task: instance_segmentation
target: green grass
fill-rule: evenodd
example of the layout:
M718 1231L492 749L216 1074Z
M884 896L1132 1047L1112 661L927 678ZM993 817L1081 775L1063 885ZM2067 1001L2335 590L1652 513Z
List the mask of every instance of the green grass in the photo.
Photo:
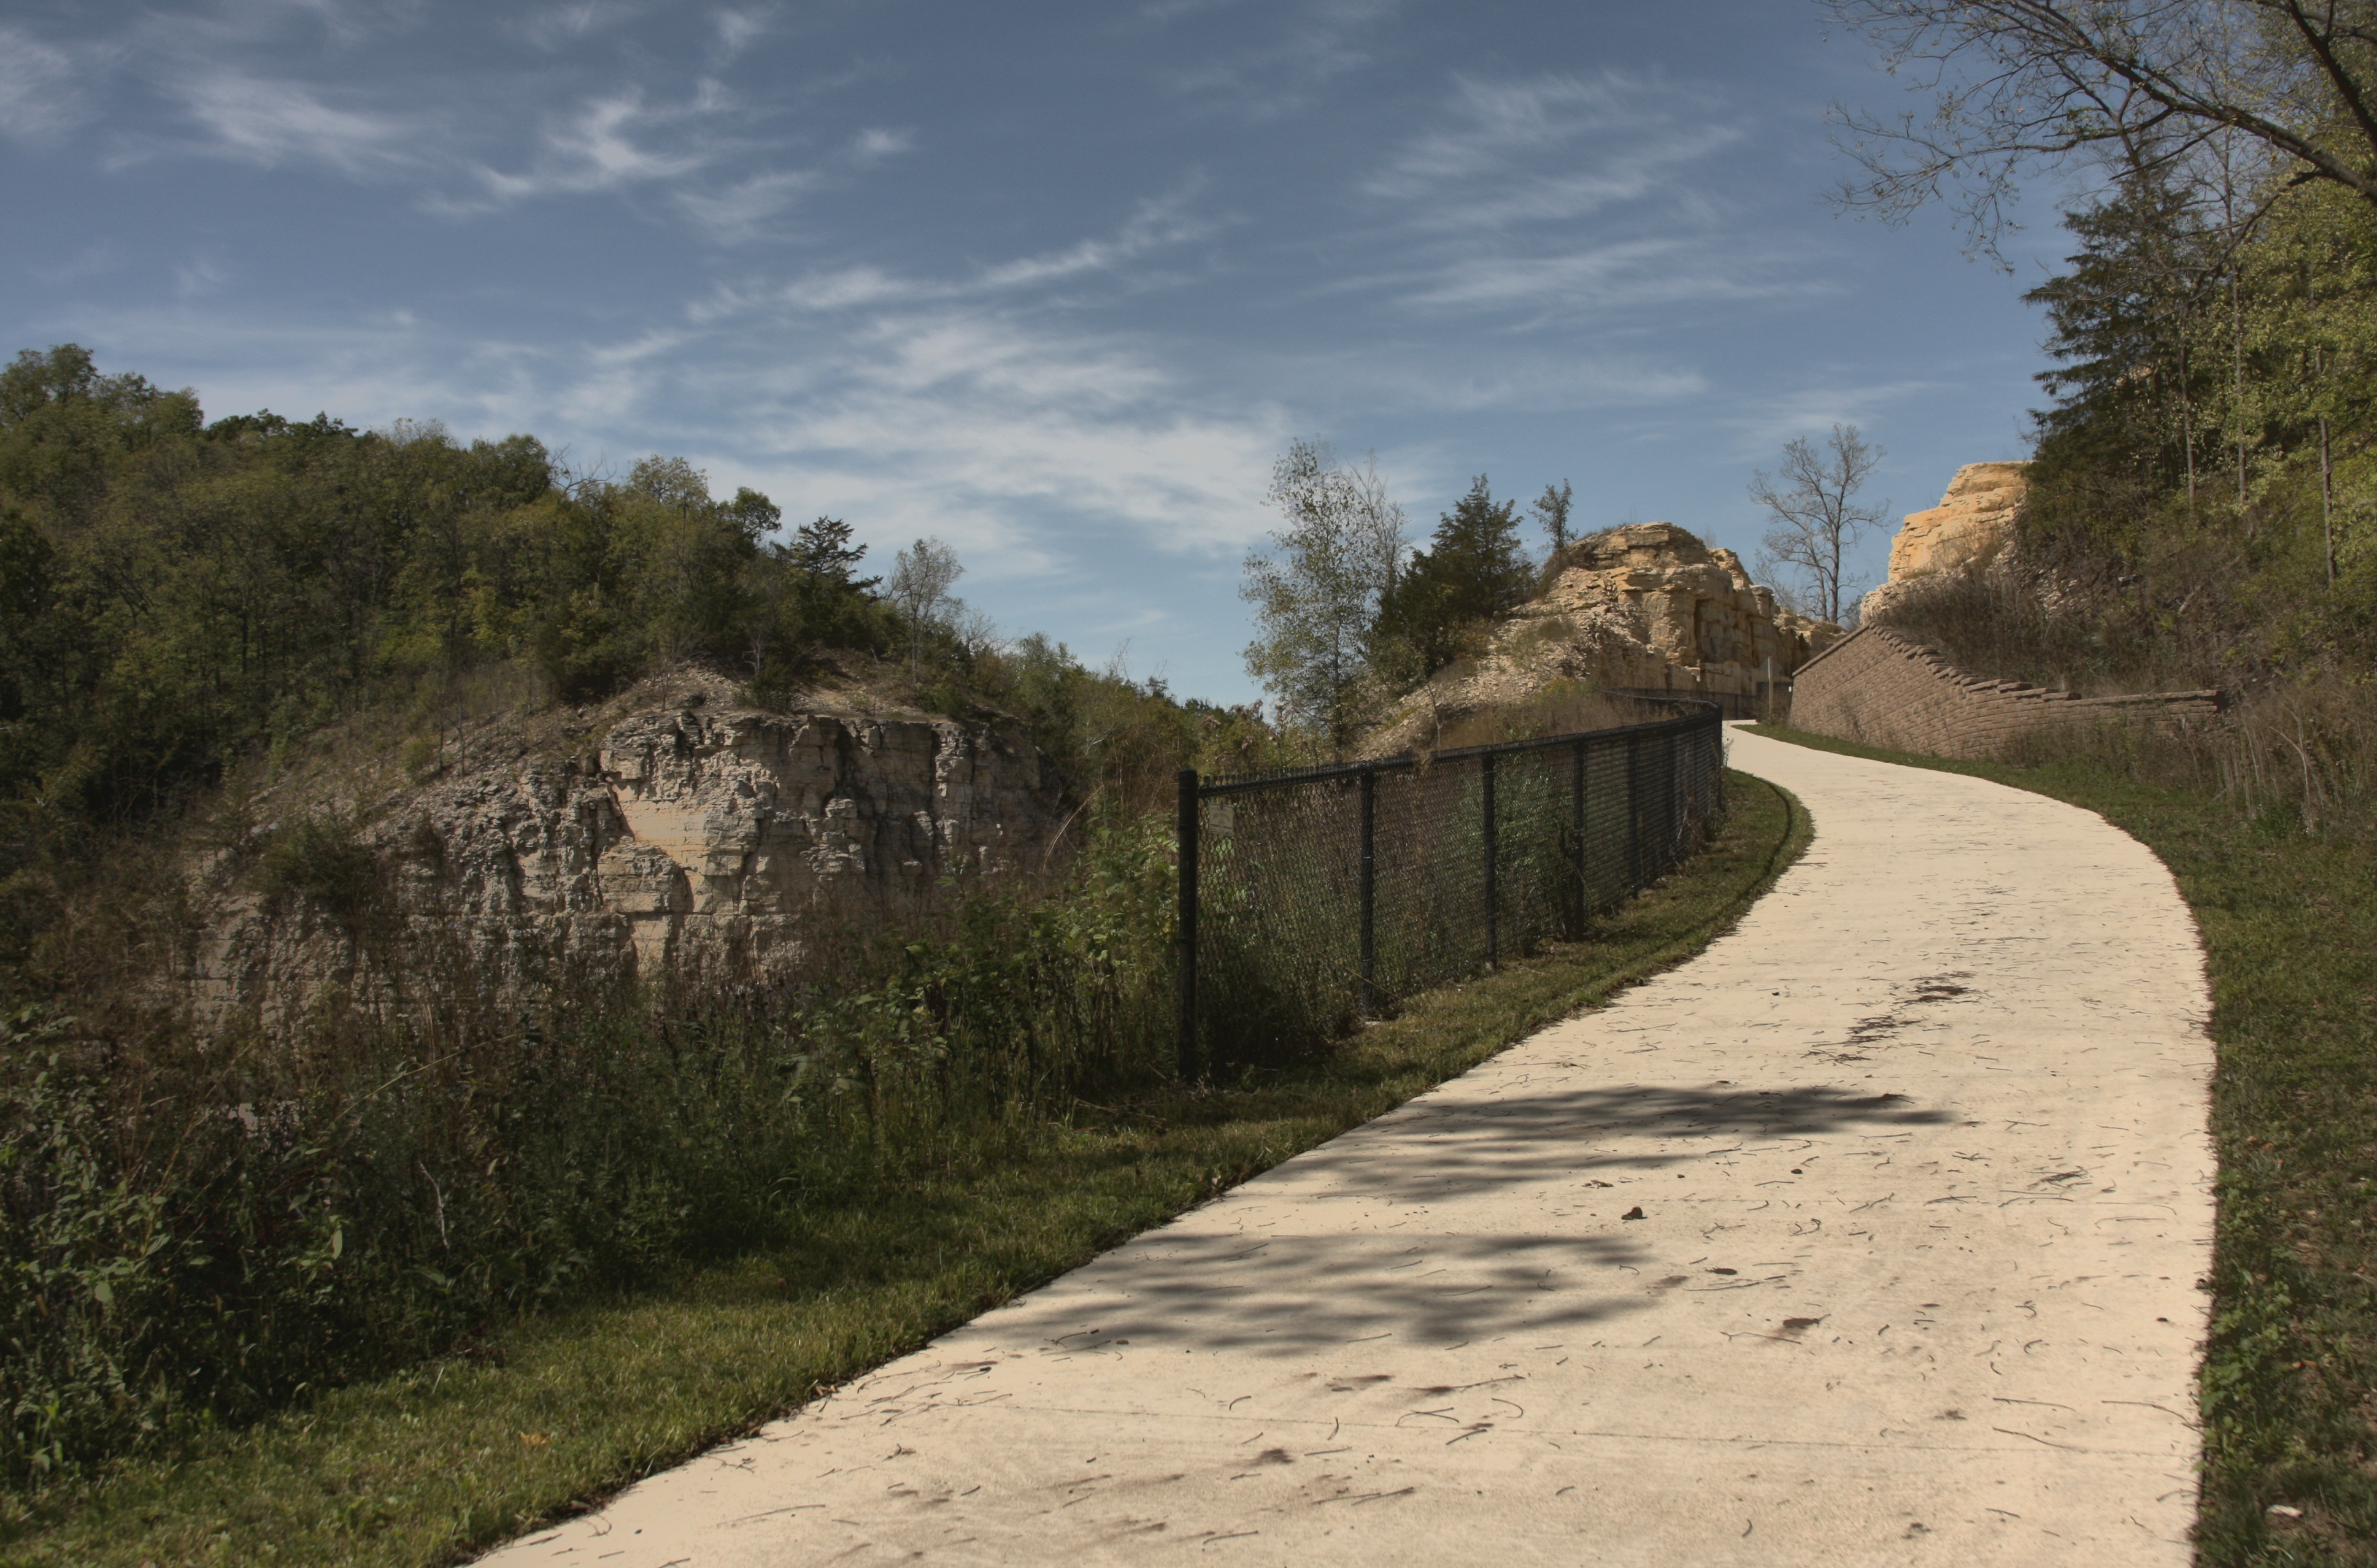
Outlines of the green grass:
M2198 1549L2204 1564L2377 1564L2377 874L2366 847L2306 837L2284 815L2249 821L2206 793L2142 784L2102 762L2077 758L2033 766L1947 761L1762 727L1757 732L1823 750L1989 778L2094 810L2148 846L2172 872L2204 936L2215 1007L2210 1028L2218 1050L2211 1116L2220 1160L2211 1340L2201 1381L2207 1458ZM2299 1520L2267 1514L2273 1504L2304 1510Z
M1021 1132L1008 1155L871 1203L804 1215L796 1241L692 1277L672 1290L524 1321L493 1336L484 1353L323 1395L304 1408L117 1467L100 1480L18 1504L0 1530L0 1563L135 1568L217 1562L405 1568L454 1562L764 1421L1281 1161L1399 1104L1521 1038L1698 950L1738 916L1808 842L1806 814L1773 785L1730 774L1731 814L1710 848L1605 921L1593 937L1420 998L1321 1063L1221 1090L1081 1109L1072 1123Z

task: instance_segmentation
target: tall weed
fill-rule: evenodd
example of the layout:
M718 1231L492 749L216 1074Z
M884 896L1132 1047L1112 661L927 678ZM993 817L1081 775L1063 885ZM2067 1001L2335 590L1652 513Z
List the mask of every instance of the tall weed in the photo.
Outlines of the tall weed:
M780 1239L805 1206L839 1204L924 1169L965 1170L1064 1120L1079 1097L1127 1093L1169 1069L1173 873L1164 822L1108 814L1056 890L973 889L939 928L879 944L835 986L762 987L703 998L558 988L527 1011L504 1016L490 1003L385 1020L325 997L293 1037L159 1027L135 1035L27 1010L0 1021L0 1398L7 1420L0 1479L24 1487L196 1427L246 1419L320 1386L433 1354L469 1354L496 1320L575 1294L648 1284L687 1264Z

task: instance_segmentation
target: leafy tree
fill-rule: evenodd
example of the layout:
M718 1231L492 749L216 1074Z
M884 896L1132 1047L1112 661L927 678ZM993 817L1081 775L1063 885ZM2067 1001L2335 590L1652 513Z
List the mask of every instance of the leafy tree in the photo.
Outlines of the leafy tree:
M1526 599L1535 578L1519 536L1516 502L1493 500L1487 476L1481 474L1453 510L1441 515L1427 550L1415 555L1390 594L1380 618L1381 631L1415 649L1424 671L1432 671L1474 650L1488 628Z
M1531 504L1531 509L1550 542L1551 556L1556 561L1570 542L1572 488L1565 479L1557 488L1547 484L1542 495Z
M888 596L909 624L912 658L912 683L918 680L924 642L928 631L935 627L949 600L949 591L964 573L952 549L938 540L926 538L898 552L888 586Z
M1343 467L1325 445L1297 439L1275 465L1267 501L1284 515L1285 526L1271 533L1268 547L1248 554L1240 595L1254 605L1259 635L1244 653L1248 670L1273 695L1289 721L1319 732L1341 751L1367 717L1362 684L1373 667L1382 606L1394 592L1404 544L1404 516L1389 496L1373 462L1358 469Z
M1772 524L1762 540L1761 574L1778 572L1796 580L1797 596L1810 613L1838 624L1845 607L1845 555L1868 533L1883 522L1888 503L1876 506L1857 505L1856 495L1885 454L1865 443L1856 426L1835 424L1822 454L1805 438L1794 438L1786 445L1781 489L1762 469L1754 476L1749 493L1767 512Z

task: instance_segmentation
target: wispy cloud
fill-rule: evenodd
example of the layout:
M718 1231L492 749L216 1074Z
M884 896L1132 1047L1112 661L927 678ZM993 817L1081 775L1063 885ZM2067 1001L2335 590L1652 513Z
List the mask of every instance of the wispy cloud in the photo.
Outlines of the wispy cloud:
M1837 286L1813 272L1778 267L1771 253L1745 258L1698 235L1624 240L1533 255L1485 254L1447 260L1404 291L1405 303L1429 308L1502 308L1604 314L1695 303L1737 303L1829 293Z
M532 42L546 50L557 50L634 18L644 7L625 0L573 0L569 3L537 9L522 20L520 30Z
M1286 5L1258 0L1242 7L1256 14L1271 35L1255 44L1227 50L1206 63L1173 73L1175 90L1250 119L1271 119L1303 109L1329 83L1374 63L1378 38L1403 7L1403 0L1294 0ZM1242 6L1242 0L1158 0L1142 7L1141 15L1161 25Z
M67 52L39 40L22 29L0 24L0 134L35 141L55 140L90 117L77 83L73 58Z
M1042 286L1093 278L1127 279L1130 263L1168 247L1210 234L1216 225L1188 210L1200 182L1190 182L1177 193L1141 202L1130 217L1111 234L1084 238L1058 248L984 266L968 274L949 278L902 276L870 263L811 272L777 285L721 288L692 308L712 318L770 303L794 312L843 312L894 303L914 304L1027 293Z
M1862 383L1845 379L1826 379L1759 399L1719 422L1733 433L1733 454L1739 462L1773 464L1786 443L1795 437L1821 438L1835 424L1865 426L1869 431L1911 399L1935 394L1950 384L1939 380L1910 378Z
M417 167L421 124L412 117L361 108L340 107L325 101L321 89L294 82L260 77L237 69L206 69L183 77L173 85L207 139L195 145L199 150L269 167L305 162L323 164L349 176L383 176L396 169Z
M1635 123L1627 111L1643 95L1625 77L1607 73L1596 80L1559 75L1523 81L1486 81L1465 77L1455 77L1455 89L1443 124L1413 138L1365 184L1377 194L1409 196L1432 194L1445 181L1470 178L1502 169L1519 156L1571 146L1592 133Z
M1057 252L1021 258L985 269L973 285L984 291L1000 291L1093 273L1112 273L1128 263L1160 248L1195 239L1212 232L1212 224L1189 215L1188 206L1203 182L1195 180L1173 195L1142 202L1131 217L1113 236L1082 241Z
M735 245L770 235L784 214L819 190L845 184L915 147L915 132L896 124L816 125L818 82L748 95L727 80L737 54L760 43L775 25L772 7L750 6L687 16L642 4L587 0L492 24L494 48L430 46L436 18L412 0L381 9L336 0L223 0L220 5L146 17L113 47L124 80L150 87L171 116L116 115L107 166L118 168L175 157L210 157L274 169L323 170L351 181L412 184L423 210L466 220L548 197L658 190L706 239ZM50 135L84 118L75 72L97 44L54 47L0 23L0 134Z
M230 278L229 270L220 259L208 254L187 257L174 266L175 295L185 301L215 293Z
M1745 138L1748 130L1703 95L1658 81L1607 73L1591 79L1562 75L1511 83L1459 78L1442 125L1414 137L1363 184L1369 195L1415 203L1417 221L1439 229L1499 229L1521 224L1563 222L1632 204L1655 202L1688 212L1706 202L1690 177L1692 171Z
M1831 287L1807 262L1805 244L1746 243L1719 175L1721 156L1747 139L1750 128L1703 89L1652 77L1607 72L1497 80L1457 75L1436 121L1394 149L1359 187L1410 239L1401 266L1370 271L1359 286L1387 290L1412 310L1493 312L1527 327L1557 318L1612 325L1617 318L1666 307L1814 297Z
M698 144L663 147L656 133L675 132L723 107L717 95L701 91L685 105L648 106L642 89L628 88L584 101L548 123L541 137L541 150L525 170L514 173L483 166L478 172L486 189L499 200L514 201L557 194L575 194L686 177L702 169L714 151Z
M720 65L731 61L769 31L773 18L772 7L721 8L712 18L716 39L716 46L713 57Z
M717 239L731 243L751 239L764 232L770 220L780 216L820 184L821 175L814 170L785 170L750 176L713 191L680 191L674 199L703 229Z
M1003 575L1065 574L1070 553L1064 540L1083 526L1129 529L1161 551L1191 553L1236 552L1271 522L1259 499L1288 421L1279 409L1227 407L1201 397L1149 354L1119 340L1051 328L985 308L945 307L878 316L845 339L828 389L755 414L747 435L795 473L832 474L891 529L937 527L986 547L1021 548L1026 554L993 569Z

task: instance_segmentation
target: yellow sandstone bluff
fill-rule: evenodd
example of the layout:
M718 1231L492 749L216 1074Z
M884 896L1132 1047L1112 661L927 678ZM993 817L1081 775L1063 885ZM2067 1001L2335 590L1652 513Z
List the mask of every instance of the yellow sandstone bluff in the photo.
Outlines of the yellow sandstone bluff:
M1738 556L1668 521L1630 524L1585 537L1564 552L1540 597L1515 611L1480 659L1454 663L1397 706L1363 754L1379 756L1432 743L1441 728L1479 711L1520 707L1559 681L1603 687L1757 699L1769 674L1782 680L1842 635L1840 627L1778 608L1770 588L1754 583Z
M1860 605L1860 620L1869 620L1905 596L1908 583L1944 573L1983 568L2000 558L2015 539L2027 501L2027 462L1989 462L1960 467L1937 507L1907 515L1893 543L1887 581L1869 593Z

